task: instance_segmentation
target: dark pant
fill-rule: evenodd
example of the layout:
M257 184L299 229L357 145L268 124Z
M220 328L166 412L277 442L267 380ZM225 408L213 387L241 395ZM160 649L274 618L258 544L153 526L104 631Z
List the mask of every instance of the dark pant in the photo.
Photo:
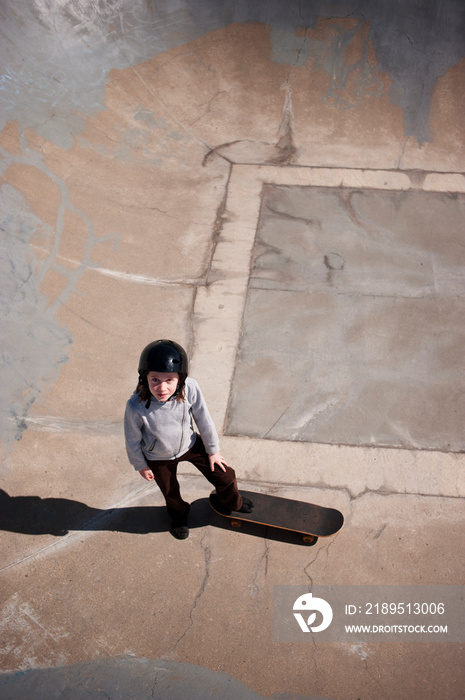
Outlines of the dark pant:
M187 521L190 505L181 498L180 487L177 476L177 467L179 462L187 461L193 464L207 479L215 488L219 499L230 511L239 509L242 504L242 499L238 491L235 472L231 467L227 467L224 473L217 465L212 473L211 471L208 456L201 438L197 435L197 440L192 448L175 460L146 460L147 464L153 472L155 480L165 499L168 512L174 526L184 525Z

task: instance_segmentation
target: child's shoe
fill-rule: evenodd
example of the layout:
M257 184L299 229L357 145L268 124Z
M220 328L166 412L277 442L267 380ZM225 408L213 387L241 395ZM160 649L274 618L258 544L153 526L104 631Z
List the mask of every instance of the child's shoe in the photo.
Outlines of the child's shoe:
M242 497L242 504L241 508L237 511L235 512L243 513L247 514L252 512L254 508L254 504L253 503L250 499L246 497Z
M212 493L211 498L213 504L215 509L222 514L227 516L231 515L232 511L219 501L218 497L216 493ZM244 513L252 513L254 506L252 501L246 497L242 497L242 503L241 508L233 512Z
M179 525L177 526L172 526L170 532L176 539L183 540L188 538L189 536L189 529L187 525Z

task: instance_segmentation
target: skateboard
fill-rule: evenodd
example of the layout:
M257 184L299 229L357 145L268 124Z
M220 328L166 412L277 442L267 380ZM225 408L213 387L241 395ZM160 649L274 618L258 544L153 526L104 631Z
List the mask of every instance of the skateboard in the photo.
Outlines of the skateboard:
M344 516L338 510L300 501L293 500L272 495L240 490L241 495L250 499L255 504L252 513L229 512L219 501L215 492L211 493L209 498L212 509L220 515L229 519L231 527L239 530L244 523L252 523L282 530L286 530L300 536L303 543L310 545L315 544L319 537L326 537L336 534L344 525Z

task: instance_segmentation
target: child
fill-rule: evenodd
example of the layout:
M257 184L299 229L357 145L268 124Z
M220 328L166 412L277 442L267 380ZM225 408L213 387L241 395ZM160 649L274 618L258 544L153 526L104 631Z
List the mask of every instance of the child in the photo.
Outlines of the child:
M234 470L228 466L219 451L218 435L197 382L188 376L188 361L186 353L180 345L170 340L157 340L146 346L141 355L139 363L139 380L135 391L127 403L124 420L126 448L130 463L148 481L155 480L163 494L172 523L171 532L176 539L186 539L189 534L187 521L190 505L182 499L177 476L177 466L180 461L190 461L216 488L216 497L227 511L252 512L253 503L239 494ZM194 419L200 435L194 431L192 419Z

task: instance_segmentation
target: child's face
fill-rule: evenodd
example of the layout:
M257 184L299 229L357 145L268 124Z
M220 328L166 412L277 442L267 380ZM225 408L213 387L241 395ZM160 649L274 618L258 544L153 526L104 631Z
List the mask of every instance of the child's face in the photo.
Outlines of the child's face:
M148 373L147 378L149 389L152 395L160 402L167 402L176 391L178 385L179 377L178 373L165 373L152 371Z

